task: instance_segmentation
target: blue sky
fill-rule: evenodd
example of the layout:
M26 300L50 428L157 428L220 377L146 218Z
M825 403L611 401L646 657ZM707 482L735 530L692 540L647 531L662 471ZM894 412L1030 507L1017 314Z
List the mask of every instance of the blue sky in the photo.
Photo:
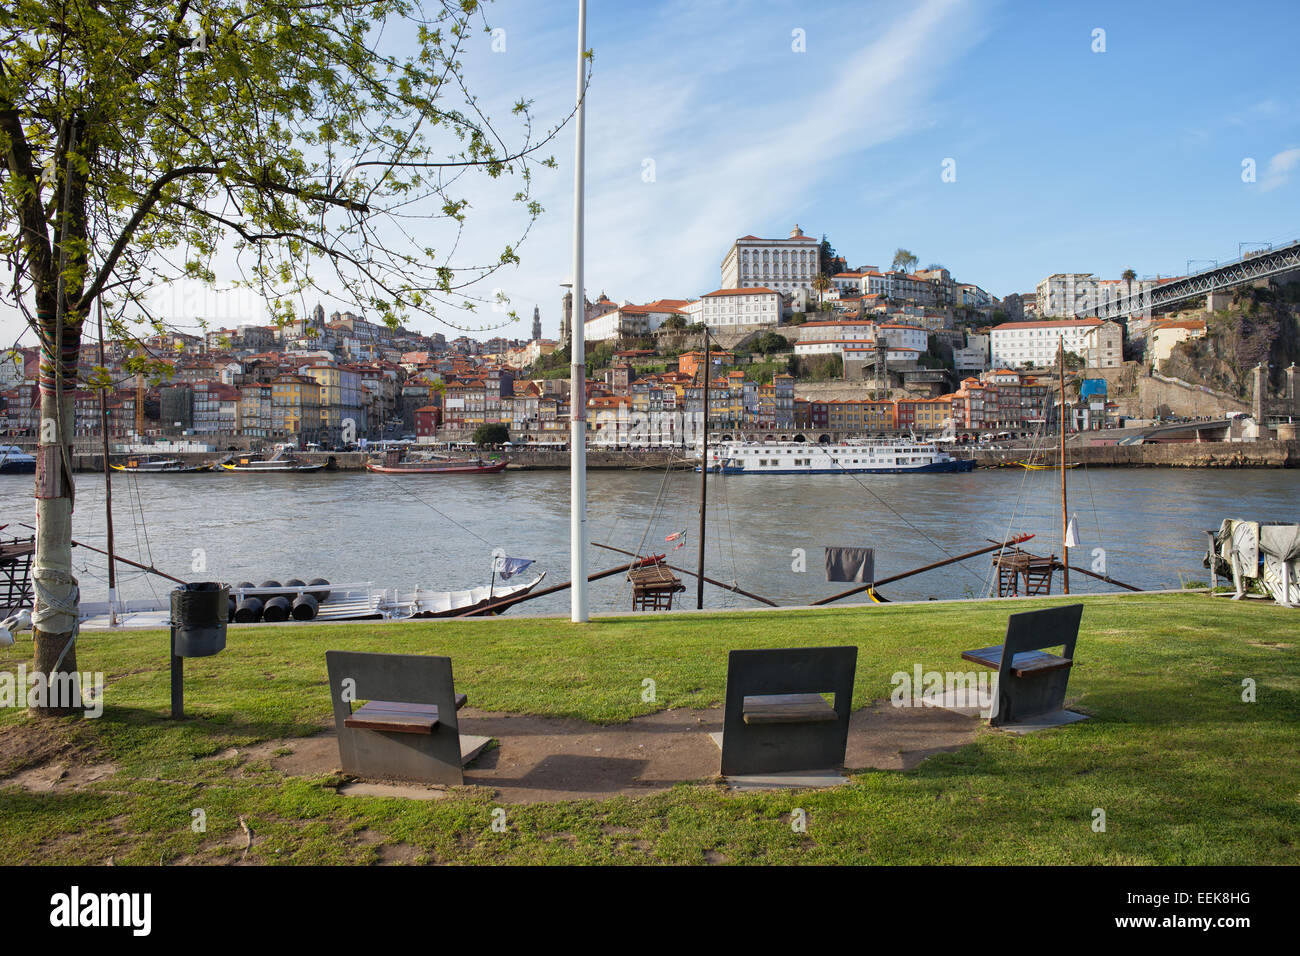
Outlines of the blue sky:
M1300 4L1256 3L1241 17L1208 3L986 2L978 0L824 3L693 0L657 3L589 0L588 45L596 50L595 73L587 109L587 286L621 301L693 297L718 287L720 260L739 235L785 236L796 221L811 235L825 234L851 265L887 265L900 245L999 296L1029 290L1053 271L1179 275L1190 259L1232 259L1240 242L1300 239L1300 72L1295 51ZM479 34L464 62L470 83L496 116L519 96L531 97L541 122L563 116L574 94L576 2L501 0L488 7L489 23L505 30L505 52L492 52L490 35ZM525 321L505 334L525 335L534 304L540 305L546 336L558 335L560 284L571 274L572 128L554 144L559 169L538 171L537 194L547 211L520 252L523 260L482 289L502 288ZM463 251L468 259L496 249L511 236L508 204L487 190L477 195ZM944 159L955 160L956 181L941 181ZM1256 182L1241 180L1245 159L1255 160ZM502 318L485 312L467 321L484 326ZM803 30L805 52L792 49L794 30ZM1093 52L1097 29L1104 30L1105 52ZM644 182L645 160L654 161L654 181ZM421 331L448 330L424 320Z

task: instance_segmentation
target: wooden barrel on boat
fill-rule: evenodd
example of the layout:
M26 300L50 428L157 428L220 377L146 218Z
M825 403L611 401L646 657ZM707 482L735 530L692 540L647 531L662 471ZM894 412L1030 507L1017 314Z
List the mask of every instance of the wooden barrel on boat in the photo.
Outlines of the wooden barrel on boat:
M234 618L237 623L256 623L262 616L264 608L262 600L256 597L249 596L242 599L237 605Z
M311 596L319 603L323 603L329 600L331 593L328 589L329 582L325 579L321 578L316 578L307 583L309 587L317 588L324 585L324 589L319 589L307 592Z
M289 599L285 596L281 595L268 599L263 608L263 621L275 623L286 621L291 615L291 605Z
M305 593L298 596L292 603L291 612L293 619L301 621L309 621L316 617L318 610L318 603L311 593Z

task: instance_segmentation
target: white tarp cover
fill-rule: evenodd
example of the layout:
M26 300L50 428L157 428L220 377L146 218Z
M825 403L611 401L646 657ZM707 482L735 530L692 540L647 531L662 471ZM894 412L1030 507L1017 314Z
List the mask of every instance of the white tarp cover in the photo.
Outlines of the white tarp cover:
M1277 522L1254 522L1225 518L1215 536L1214 555L1207 555L1207 567L1217 558L1231 570L1239 597L1246 593L1242 578L1262 578L1265 586L1279 604L1290 606L1300 603L1300 524Z
M1290 561L1300 558L1300 524L1273 522L1259 523L1259 549L1262 554L1284 561Z

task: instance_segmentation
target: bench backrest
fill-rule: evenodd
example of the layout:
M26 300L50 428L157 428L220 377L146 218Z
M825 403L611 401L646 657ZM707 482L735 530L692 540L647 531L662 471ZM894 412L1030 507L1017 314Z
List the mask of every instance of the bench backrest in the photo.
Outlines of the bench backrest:
M766 760L794 762L790 770L836 767L843 762L851 710L857 651L855 646L735 650L729 653L724 715L722 773L753 773L782 768L764 765ZM751 696L834 693L835 723L749 726L744 721L744 698Z
M1083 605L1077 604L1011 614L1008 620L1001 670L1007 669L1014 655L1023 652L1062 646L1061 656L1073 659Z
M355 701L379 700L403 703L435 704L438 708L439 726L454 736L459 733L451 659L447 657L419 655L337 651L327 651L326 656L331 696L337 727L351 714Z

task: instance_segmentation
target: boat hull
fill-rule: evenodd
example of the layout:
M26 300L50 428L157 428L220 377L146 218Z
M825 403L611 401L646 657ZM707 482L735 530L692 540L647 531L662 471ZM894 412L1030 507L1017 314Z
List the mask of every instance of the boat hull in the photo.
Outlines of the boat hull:
M205 473L214 470L211 464L201 464L188 466L182 465L167 467L140 467L136 468L120 465L110 465L113 470L126 473L141 474L150 474L154 473L165 474Z
M368 462L366 466L368 471L384 474L492 474L503 472L507 463L503 461L484 465L472 464L461 465L447 464L438 464L422 465L418 464L389 466Z
M221 468L230 472L264 474L299 473L309 473L321 471L326 465L322 464L300 465L280 465L260 467L240 466L221 463Z

